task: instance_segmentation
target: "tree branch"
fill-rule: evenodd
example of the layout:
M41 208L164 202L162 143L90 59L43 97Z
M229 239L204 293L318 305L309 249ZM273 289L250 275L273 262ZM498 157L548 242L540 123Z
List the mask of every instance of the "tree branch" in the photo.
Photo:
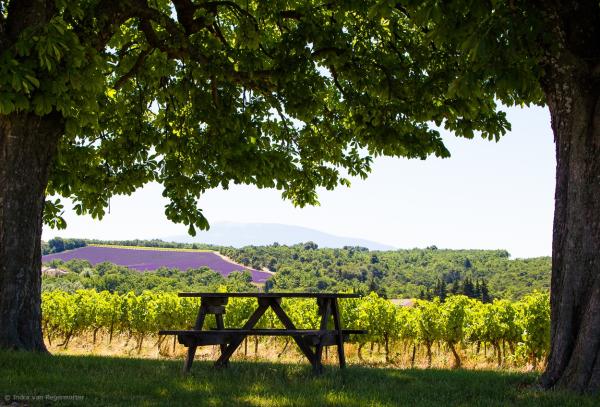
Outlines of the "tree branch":
M121 24L130 18L138 18L140 23L140 29L143 33L150 48L141 53L131 70L116 81L115 86L121 86L139 70L148 54L155 48L163 52L171 59L184 60L190 60L203 65L209 65L215 61L200 52L197 48L190 45L188 36L203 29L207 29L215 34L224 44L228 45L218 26L207 26L193 19L193 10L204 8L215 12L218 7L228 7L240 16L245 16L257 24L254 16L232 1L213 1L195 5L189 0L173 0L178 21L174 20L169 16L149 6L147 0L106 0L99 3L95 16L101 23L101 28L95 39L90 39L98 50L103 49ZM261 92L270 91L274 86L271 79L278 74L279 69L273 69L244 72L236 71L232 66L222 69L222 76L247 87ZM152 24L160 26L165 31L167 36L159 34Z
M4 49L6 46L5 44L6 40L5 31L6 21L2 14L2 9L0 9L0 49Z
M98 51L103 50L121 24L134 15L134 8L139 7L139 1L135 0L130 2L126 1L112 0L99 1L92 13L87 14L85 19L75 26L74 30L82 43L86 42ZM91 29L98 26L97 30Z
M169 58L182 60L189 55L188 50L183 48L177 48L168 46L165 42L161 41L153 27L148 19L142 18L140 22L140 27L144 34L149 44L154 48L158 49L163 52L166 53ZM208 61L202 61L204 63Z
M405 17L410 19L411 17L408 11L402 4L398 3L395 5L395 9L397 10L405 16Z
M388 86L388 99L391 99L392 93L393 82L391 76L388 69L383 65L377 62L378 61L373 61L372 64L383 72L386 77L387 84Z
M225 1L211 1L203 3L197 6L200 8L204 8L216 12L217 7L223 6L229 8L235 12L239 16L243 16L251 20L256 29L258 27L258 23L255 17L249 12L241 7L236 3L232 1L228 1L224 0Z
M217 22L215 21L212 26L212 30L211 32L216 35L216 37L220 40L223 45L229 49L231 48L230 45L226 39L223 35Z
M279 17L285 19L291 19L300 20L303 16L304 15L296 10L284 10L280 12L279 13Z
M116 81L113 87L115 89L120 89L124 83L137 74L137 73L142 66L145 61L146 57L154 50L149 48L141 51L136 61L130 70L121 77Z
M332 75L333 81L336 87L347 101L348 96L347 94L341 85L338 79L338 76L337 71L333 65L332 65L328 67Z
M324 54L329 53L334 53L338 55L341 53L345 52L345 50L340 48L334 47L325 47L318 49L314 50L311 54L312 57L318 57Z
M206 26L198 20L194 18L194 13L197 7L189 0L172 0L177 14L177 19L181 24L184 28L187 35L191 34L196 33Z

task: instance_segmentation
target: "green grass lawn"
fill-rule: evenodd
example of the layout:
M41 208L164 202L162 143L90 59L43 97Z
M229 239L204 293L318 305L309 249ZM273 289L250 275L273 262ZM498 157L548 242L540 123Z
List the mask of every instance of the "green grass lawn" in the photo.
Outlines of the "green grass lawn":
M332 366L327 367L324 375L315 378L307 364L280 364L249 362L232 363L228 369L216 370L207 362L195 362L190 376L181 375L181 361L95 357L34 355L24 353L0 352L0 398L18 396L31 405L83 405L88 406L139 405L143 406L182 405L314 406L319 405L364 406L573 406L600 406L600 397L586 397L563 392L542 392L533 387L537 376L532 374L491 371L406 370L386 369L352 366L343 371ZM62 396L76 396L75 400L66 399Z

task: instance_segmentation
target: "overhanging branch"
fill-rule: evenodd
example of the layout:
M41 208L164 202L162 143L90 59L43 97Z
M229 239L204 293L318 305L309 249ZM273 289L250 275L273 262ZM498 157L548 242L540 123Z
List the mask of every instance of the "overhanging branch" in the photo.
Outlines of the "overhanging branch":
M130 79L137 74L145 61L146 57L154 50L152 49L145 49L140 52L136 61L130 70L117 80L114 85L114 89L120 89L124 83Z

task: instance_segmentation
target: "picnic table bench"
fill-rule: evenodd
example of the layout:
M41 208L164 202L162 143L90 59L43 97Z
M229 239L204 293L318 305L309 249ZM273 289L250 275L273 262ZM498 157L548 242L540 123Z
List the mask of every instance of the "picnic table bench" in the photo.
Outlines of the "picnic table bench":
M177 335L178 341L189 349L184 364L184 373L190 371L195 355L198 346L213 345L220 345L221 355L215 363L216 367L224 367L228 365L229 359L247 336L288 336L292 337L311 364L316 373L322 372L322 351L325 346L337 346L339 365L341 369L345 367L344 341L352 334L366 334L367 330L358 330L342 329L338 302L338 298L359 298L359 294L307 293L179 293L179 297L201 297L201 302L194 328L190 330L161 330L159 335ZM297 329L294 324L281 306L282 298L316 298L319 314L321 316L320 329ZM252 297L257 299L258 307L241 328L224 328L223 318L228 300L233 297ZM258 329L254 327L262 316L270 307L283 325L285 329ZM215 315L217 329L203 330L205 317L210 314ZM331 317L333 321L334 329L328 329L328 323Z

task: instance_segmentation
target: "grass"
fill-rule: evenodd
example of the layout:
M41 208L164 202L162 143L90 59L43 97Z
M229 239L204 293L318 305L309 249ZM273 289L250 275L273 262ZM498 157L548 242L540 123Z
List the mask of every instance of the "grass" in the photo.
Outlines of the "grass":
M600 405L600 398L555 391L544 392L535 388L536 374L494 371L404 370L351 366L343 371L331 366L326 368L325 375L314 377L308 364L280 364L249 362L235 362L227 369L217 370L208 362L195 362L190 375L181 375L181 361L102 357L98 356L39 355L16 352L0 352L0 405L3 396L7 402L18 398L29 405L141 406L184 405L232 406L312 406L319 405L362 406L573 406L581 407Z

